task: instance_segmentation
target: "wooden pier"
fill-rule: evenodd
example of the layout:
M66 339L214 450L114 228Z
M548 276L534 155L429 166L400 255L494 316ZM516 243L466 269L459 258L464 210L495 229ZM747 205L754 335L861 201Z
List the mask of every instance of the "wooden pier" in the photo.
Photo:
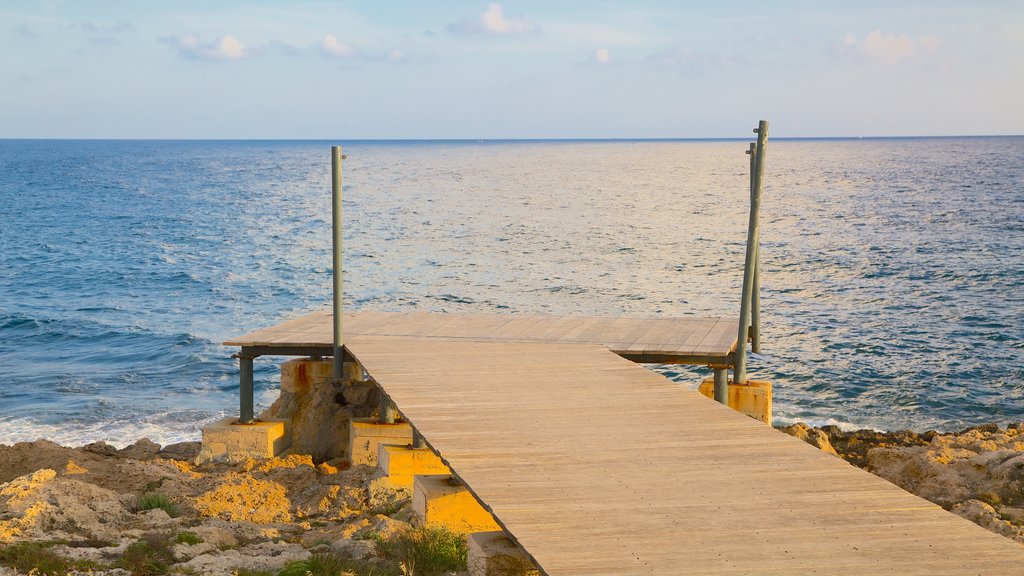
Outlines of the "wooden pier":
M481 315L346 313L346 351L362 364L408 421L500 524L548 575L820 574L985 575L1024 573L1024 547L979 527L854 466L692 392L620 356L675 357L677 361L726 358L735 344L727 327L713 337L721 320L652 319L648 320L582 319ZM229 344L267 353L327 350L331 345L331 315L318 313L232 340Z

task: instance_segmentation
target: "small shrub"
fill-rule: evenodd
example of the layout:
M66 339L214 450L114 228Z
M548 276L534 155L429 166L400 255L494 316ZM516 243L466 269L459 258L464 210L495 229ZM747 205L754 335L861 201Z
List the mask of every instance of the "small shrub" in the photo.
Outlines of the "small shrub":
M169 564L173 562L173 558L166 544L164 539L159 540L154 536L129 545L125 551L115 564L116 567L127 570L134 576L159 576L169 573Z
M369 566L359 562L343 558L333 553L313 554L306 560L290 562L279 572L277 576L400 576L398 571L389 571Z
M189 531L178 532L175 538L175 543L180 544L194 545L203 543L203 540L197 533Z
M231 576L275 576L271 571L250 569L248 568L239 568L232 571Z
M0 565L11 567L22 573L30 573L41 576L62 576L74 570L87 571L96 568L95 562L68 559L53 552L50 547L55 543L20 542L0 549Z
M158 493L147 493L138 498L134 511L139 512L155 509L163 509L171 518L178 517L180 513L178 505L166 496Z
M388 540L384 540L379 535L373 539L377 540L378 551L386 557L404 565L407 572L416 576L439 576L449 572L458 572L467 570L467 547L465 535L455 533L444 527L438 526L426 526L417 529L405 531Z

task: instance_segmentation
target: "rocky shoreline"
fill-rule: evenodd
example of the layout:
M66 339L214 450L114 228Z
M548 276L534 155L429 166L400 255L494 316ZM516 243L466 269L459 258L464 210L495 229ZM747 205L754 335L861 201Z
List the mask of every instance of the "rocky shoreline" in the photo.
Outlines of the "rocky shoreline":
M316 464L308 455L266 459L202 460L198 442L161 447L145 439L120 450L100 442L73 449L42 440L0 447L0 574L27 573L33 560L38 573L146 574L237 574L241 576L318 573L315 566L326 562L350 574L404 574L420 534L411 526L410 493L390 487L374 467L349 465L338 459ZM861 430L847 433L833 426L814 428L799 423L779 429L888 480L994 532L1024 543L1024 423L1003 427L992 424L952 433ZM437 568L433 574L459 574L461 568ZM63 571L46 571L45 566L59 566Z
M1024 422L1003 426L992 424L982 425L951 433L899 431L885 432L871 430L843 431L834 426L814 428L799 423L779 429L846 460L993 532L1024 544Z

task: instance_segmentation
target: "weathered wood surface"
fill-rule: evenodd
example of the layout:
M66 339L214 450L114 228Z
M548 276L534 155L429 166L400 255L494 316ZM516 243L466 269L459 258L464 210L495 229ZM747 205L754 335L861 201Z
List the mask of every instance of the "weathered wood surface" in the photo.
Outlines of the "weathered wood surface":
M371 335L419 339L600 344L619 354L640 362L728 363L728 357L735 349L739 322L735 319L681 318L647 318L515 315L415 312L409 313L355 312L345 314L343 320L345 337ZM333 315L328 311L320 311L236 338L224 343L233 346L314 347L331 347L333 337Z
M858 468L679 386L596 345L455 341L350 335L345 344L447 464L549 575L876 575L1024 575L1024 547L981 528Z

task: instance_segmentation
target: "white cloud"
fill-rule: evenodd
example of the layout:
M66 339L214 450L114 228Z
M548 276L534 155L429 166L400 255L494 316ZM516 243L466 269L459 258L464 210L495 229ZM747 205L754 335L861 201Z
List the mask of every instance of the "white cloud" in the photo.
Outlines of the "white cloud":
M352 46L339 41L334 35L326 34L320 44L320 51L323 56L331 58L349 58L357 55L358 51Z
M921 52L934 53L938 51L941 41L940 37L932 36L920 36L916 40L905 34L886 34L879 30L873 30L862 41L850 32L846 34L841 43L833 46L833 55L845 59L854 59L858 58L890 65L918 56Z
M491 3L483 14L476 17L466 17L457 22L450 24L448 28L452 33L476 33L494 35L513 35L539 32L540 26L534 21L521 18L513 18L507 17L501 4L497 3Z
M595 51L593 56L595 61L601 64L608 64L611 60L611 56L609 50L606 48L600 48Z
M228 35L211 42L204 42L197 35L189 34L169 40L181 55L190 58L204 60L227 61L244 59L253 56L252 51L238 38Z

